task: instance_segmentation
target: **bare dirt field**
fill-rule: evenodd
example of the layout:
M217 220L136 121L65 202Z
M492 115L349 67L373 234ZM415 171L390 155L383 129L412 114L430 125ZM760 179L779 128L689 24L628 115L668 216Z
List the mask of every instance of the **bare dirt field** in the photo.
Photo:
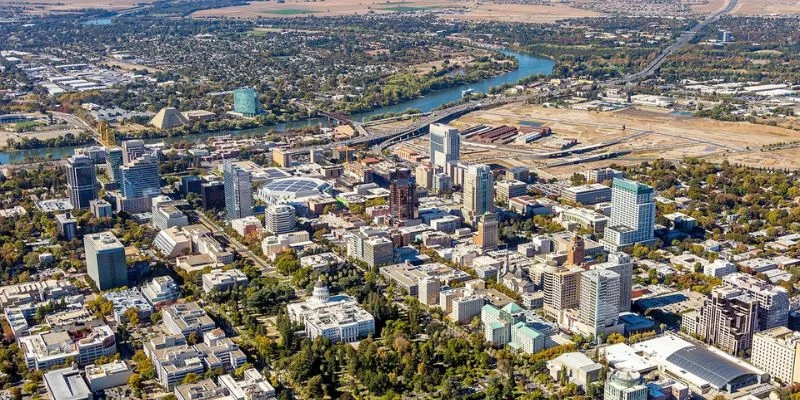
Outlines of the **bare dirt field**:
M57 12L67 12L90 8L110 10L120 10L134 7L138 5L150 3L155 0L84 0L70 1L66 2L62 0L33 0L29 1L21 0L0 0L0 8L8 6L25 8L27 13L32 14L43 14Z
M777 15L800 14L800 0L740 0L740 3L734 11L734 15Z
M538 159L522 156L514 157L555 174L569 174L573 171L599 165L638 163L659 158L680 160L687 156L719 161L724 158L743 164L758 166L774 163L776 168L800 168L800 149L765 152L759 151L762 145L800 140L800 132L784 128L746 123L735 123L672 115L665 111L634 109L612 112L591 112L569 109L557 109L531 105L513 104L490 110L472 113L453 121L453 125L462 129L479 124L494 126L505 125L519 126L522 121L536 122L552 127L555 138L576 138L581 146L604 143L621 139L624 141L578 157L610 151L629 151L626 155L611 159L549 168L545 166L559 159ZM538 141L530 145L518 147L534 153L546 151Z
M594 12L560 5L552 6L513 4L476 3L450 0L416 0L394 1L354 0L333 0L314 2L294 0L289 0L284 3L268 2L252 2L247 5L215 9L203 10L193 13L191 17L217 17L240 18L318 16L362 15L369 13L382 13L433 10L441 13L442 18L464 20L487 20L529 22L554 22L562 19L600 15Z
M704 4L700 4L691 6L691 10L695 13L700 14L710 14L722 8L725 4L725 0L709 0Z
M122 69L127 71L138 70L146 70L150 73L154 73L163 72L163 71L159 69L138 64L134 64L110 58L109 58L101 63L110 66L114 66Z

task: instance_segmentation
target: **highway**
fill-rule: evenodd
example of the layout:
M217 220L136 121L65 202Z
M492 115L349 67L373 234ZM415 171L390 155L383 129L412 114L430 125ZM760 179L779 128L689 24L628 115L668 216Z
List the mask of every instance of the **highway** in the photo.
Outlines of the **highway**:
M708 17L703 21L697 24L689 30L685 32L672 44L660 52L642 71L629 75L623 79L615 82L617 84L629 83L654 75L666 59L692 40L696 37L697 33L703 29L708 25L717 21L722 16L728 14L734 10L739 0L728 0L724 7Z
M76 115L53 111L49 112L54 116L67 122L79 128L85 129L92 133L93 138L101 145L100 135L98 131L88 123Z

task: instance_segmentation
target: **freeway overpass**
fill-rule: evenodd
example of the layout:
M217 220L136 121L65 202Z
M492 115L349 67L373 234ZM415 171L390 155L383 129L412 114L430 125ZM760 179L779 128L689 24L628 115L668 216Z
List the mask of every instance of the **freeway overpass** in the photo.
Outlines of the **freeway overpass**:
M445 109L434 111L409 125L388 132L372 133L367 130L358 122L350 121L361 135L354 138L330 143L323 145L299 147L285 150L284 154L291 156L307 153L312 149L330 149L341 146L347 146L364 145L368 147L376 146L378 150L382 150L391 145L423 133L427 132L427 128L430 124L448 120L461 115L486 107L491 107L519 100L515 97L492 99L482 103L472 102L456 105Z

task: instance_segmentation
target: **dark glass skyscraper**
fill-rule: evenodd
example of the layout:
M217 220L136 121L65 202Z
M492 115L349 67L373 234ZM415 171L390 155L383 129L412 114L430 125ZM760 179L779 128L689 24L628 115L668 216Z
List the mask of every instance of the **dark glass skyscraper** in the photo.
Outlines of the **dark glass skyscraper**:
M96 199L98 195L98 191L95 166L92 159L83 155L76 155L67 159L66 173L67 171L67 186L69 190L69 196L70 202L75 209L88 208L90 201Z

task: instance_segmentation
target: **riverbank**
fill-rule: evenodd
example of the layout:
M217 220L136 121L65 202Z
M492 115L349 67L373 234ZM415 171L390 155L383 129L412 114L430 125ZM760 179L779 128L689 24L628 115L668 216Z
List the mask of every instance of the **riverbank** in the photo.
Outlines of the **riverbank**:
M503 74L488 78L479 82L461 84L456 86L431 92L424 96L389 106L377 108L367 112L351 115L352 120L365 121L374 116L391 113L401 113L409 109L414 109L423 112L430 112L445 104L460 101L463 92L470 89L476 92L486 93L493 87L516 82L533 75L550 74L555 62L547 58L508 50L502 52L517 59L518 69ZM240 130L225 130L188 135L146 139L145 143L171 143L181 141L190 141L195 142L204 141L210 137L227 135L240 136L255 134L266 134L272 131L279 133L294 129L300 129L311 126L327 126L327 119L311 118L304 120ZM35 149L20 151L10 151L0 152L0 164L22 162L31 157L48 158L64 158L73 155L75 149L84 146L72 146L68 147Z

